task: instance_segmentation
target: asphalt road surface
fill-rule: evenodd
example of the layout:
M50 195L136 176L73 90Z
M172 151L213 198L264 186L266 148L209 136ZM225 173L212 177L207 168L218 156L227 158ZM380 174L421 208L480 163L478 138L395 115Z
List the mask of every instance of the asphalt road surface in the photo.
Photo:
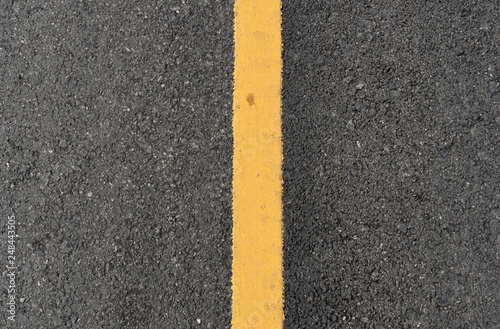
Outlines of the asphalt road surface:
M0 218L2 279L0 328L231 328L231 183L232 171L233 1L17 1L0 1ZM283 145L284 283L285 328L500 328L500 3L496 1L313 1L283 0ZM9 321L8 303L12 282L15 288L15 322ZM10 241L15 241L15 252L8 254ZM16 266L14 278L7 266ZM10 240L8 230L17 234Z

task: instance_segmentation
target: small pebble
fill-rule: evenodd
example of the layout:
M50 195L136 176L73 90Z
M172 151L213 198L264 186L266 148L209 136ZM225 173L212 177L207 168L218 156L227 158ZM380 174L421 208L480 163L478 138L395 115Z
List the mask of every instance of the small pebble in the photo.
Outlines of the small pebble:
M356 110L358 110L359 111L364 109L365 107L366 109L366 104L363 102L359 102L361 103L357 103L355 106Z
M347 130L351 132L354 131L355 127L355 126L352 120L351 120L347 123L346 128Z
M400 96L401 92L397 90L392 90L390 91L391 97L395 98L398 98Z
M492 95L496 94L498 91L499 87L499 83L495 81L491 81L489 84L489 90Z
M452 140L448 140L443 144L443 148L450 148L453 144Z
M482 22L480 26L480 30L488 31L490 30L490 26L488 22Z
M457 56L460 56L464 54L464 50L462 46L460 46L456 48L455 52Z
M349 84L353 79L353 77L351 76L347 76L349 77L345 77L343 80L344 83Z
M48 185L50 173L46 173L42 175L40 181L41 185L40 186L42 189Z
M60 247L61 252L66 253L70 251L72 249L69 246L67 241L63 241Z
M497 75L497 73L496 68L494 64L490 64L488 67L487 71L488 73L489 78L494 79L496 79Z
M438 304L439 306L444 307L448 306L448 300L446 298L442 298L438 300Z
M461 20L459 18L453 25L454 28L460 28L463 24Z
M400 232L404 234L407 233L407 226L404 224L400 224L399 227Z
M376 112L374 108L371 108L367 110L366 113L368 117L372 117L375 116Z

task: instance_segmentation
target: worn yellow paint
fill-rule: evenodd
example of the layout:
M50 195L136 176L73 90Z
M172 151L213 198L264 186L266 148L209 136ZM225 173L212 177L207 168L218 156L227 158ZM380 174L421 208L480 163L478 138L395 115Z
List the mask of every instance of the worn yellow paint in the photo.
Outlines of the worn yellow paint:
M232 325L234 329L261 328L269 329L282 328L283 324L282 199L282 178L281 174L282 154L281 127L281 0L235 0L235 61L233 111L234 150L233 163L233 268L232 287L233 291L232 310Z

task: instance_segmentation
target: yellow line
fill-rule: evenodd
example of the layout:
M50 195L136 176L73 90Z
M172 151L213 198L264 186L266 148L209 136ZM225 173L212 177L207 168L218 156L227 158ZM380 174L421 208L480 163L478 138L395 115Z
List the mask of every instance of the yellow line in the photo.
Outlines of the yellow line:
M282 328L283 324L282 225L282 179L281 174L282 154L281 131L281 0L235 0L235 59L233 107L234 113L233 125L234 135L233 178L233 268L232 287L233 291L232 312L232 325L234 329L261 328L269 329Z

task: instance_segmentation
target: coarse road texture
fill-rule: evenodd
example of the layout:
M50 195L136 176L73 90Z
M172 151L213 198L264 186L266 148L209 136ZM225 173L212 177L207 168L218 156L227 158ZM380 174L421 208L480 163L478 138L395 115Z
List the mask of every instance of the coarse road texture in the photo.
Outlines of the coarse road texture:
M0 216L2 283L0 314L0 328L230 328L231 317L231 228L233 16L233 1L27 1L0 1ZM500 328L500 92L500 6L498 1L292 1L283 1L283 113L284 328ZM19 224L16 323L7 322L5 265L7 217L14 213Z
M191 328L228 328L231 317L231 198L233 31L232 19L233 3L212 1L183 4L178 1L82 1L42 1L2 3L1 75L2 173L2 253L5 248L4 240L7 216L14 212L20 225L18 248L20 270L17 284L19 292L17 322L19 328ZM5 326L6 289L2 289L1 328Z
M498 1L303 1L284 2L283 14L284 72L283 91L285 328L500 328L500 170L500 97L498 90L500 63L500 6Z

